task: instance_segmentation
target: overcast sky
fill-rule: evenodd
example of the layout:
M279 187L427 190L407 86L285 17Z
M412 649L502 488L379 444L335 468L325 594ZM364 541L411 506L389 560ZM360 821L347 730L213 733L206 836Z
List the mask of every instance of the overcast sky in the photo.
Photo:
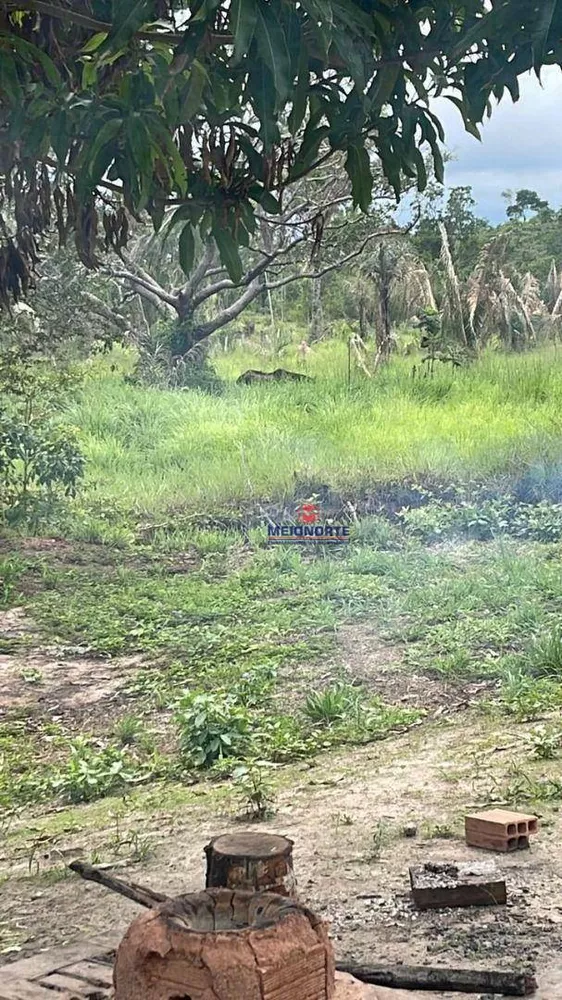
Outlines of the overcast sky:
M500 195L507 189L532 188L555 207L562 206L562 74L559 68L550 67L543 71L542 88L534 74L521 78L521 99L514 105L508 94L495 109L492 117L483 127L483 139L481 143L464 131L461 116L452 103L444 99L437 102L437 110L446 130L446 145L455 158L446 165L446 181L448 186L471 185L478 205L478 213L491 221L502 221L505 217L505 202Z

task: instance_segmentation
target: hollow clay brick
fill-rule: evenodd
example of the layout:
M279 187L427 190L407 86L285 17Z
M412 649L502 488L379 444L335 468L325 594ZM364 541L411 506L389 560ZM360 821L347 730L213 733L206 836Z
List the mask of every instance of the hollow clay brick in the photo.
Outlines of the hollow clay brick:
M529 840L528 836L518 836L502 838L489 836L483 833L468 831L466 835L466 842L470 846L485 850L494 851L502 853L511 853L529 848Z
M521 837L528 837L538 832L538 818L532 815L498 809L472 814L465 816L465 828L467 836L467 842L471 843L474 835L483 836L505 840L512 840Z

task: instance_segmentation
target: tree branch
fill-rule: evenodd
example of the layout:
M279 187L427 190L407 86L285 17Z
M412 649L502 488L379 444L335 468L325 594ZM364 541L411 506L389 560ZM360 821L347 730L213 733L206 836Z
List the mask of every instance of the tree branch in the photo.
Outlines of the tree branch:
M169 318L173 317L177 317L177 308L164 300L144 282L136 276L127 272L111 272L111 275L116 278L127 281L131 284L133 292L149 302Z
M402 229L398 230L389 230L377 232L370 234L355 251L318 271L299 273L262 286L262 288L269 291L277 289L295 281L302 280L320 279L327 274L341 267L362 254L366 247L372 240L377 239L394 236L401 236L405 235L405 230Z
M115 326L124 333L129 332L129 324L124 316L112 309L105 303L95 295L87 291L82 291L81 295L84 300L90 307L93 311L103 318L109 323Z
M210 239L206 244L204 254L195 269L190 279L182 290L177 295L188 300L192 299L201 283L209 273L209 269L214 262L215 258L215 247Z
M223 291L246 287L259 277L272 265L276 264L279 258L289 253L292 249L306 240L307 236L303 235L285 247L265 255L263 250L257 251L263 254L263 257L237 284L226 278L202 289L200 293L194 296L192 302L193 310L207 300ZM263 289L264 285L259 287Z
M259 280L255 280L237 300L233 304L222 311L211 321L197 328L195 332L194 341L198 342L205 339L217 330L226 325L237 317L263 290L264 286Z
M112 271L113 276L122 280L126 280L150 293L160 301L165 303L177 311L178 303L178 298L169 293L148 276L143 277L126 270Z

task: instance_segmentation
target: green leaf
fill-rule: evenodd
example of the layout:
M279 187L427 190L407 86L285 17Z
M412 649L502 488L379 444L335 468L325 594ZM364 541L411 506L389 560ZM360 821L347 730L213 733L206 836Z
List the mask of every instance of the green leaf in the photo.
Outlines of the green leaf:
M83 66L81 84L83 90L89 90L97 82L98 70L97 64L93 60L87 59L89 60L83 60Z
M185 274L189 275L193 267L195 252L195 243L193 230L190 222L183 229L179 239L179 257L180 265Z
M180 195L184 196L187 190L187 171L178 149L166 125L157 117L153 116L150 120L150 124L146 122L151 134L151 140L155 147L159 149L162 161L172 181L177 188Z
M112 19L113 27L103 44L99 47L98 51L106 53L127 45L138 30L152 17L154 9L153 0L113 0L112 7Z
M23 94L16 68L15 62L10 52L3 52L0 57L0 92L5 94L14 106L20 104L23 99Z
M548 48L549 37L559 0L542 0L538 9L538 15L535 21L532 33L532 40L534 52L534 61L535 67L541 66L545 59Z
M378 70L375 79L369 88L367 96L374 109L381 109L390 99L400 75L403 67L399 64L385 66Z
M332 41L334 25L331 5L325 0L302 0L302 6L309 18L309 23L318 41L321 50L320 54L323 60L327 60Z
M108 32L103 31L95 34L90 38L82 48L82 53L93 53L101 46L108 36Z
M26 61L31 62L39 63L44 72L47 79L51 85L58 88L62 82L60 74L55 64L48 55L36 46L15 35L10 34L9 38L11 47L12 45Z
M273 9L272 5L260 3L257 11L256 38L259 53L264 64L268 67L273 78L274 87L280 105L284 103L289 96L291 88L291 63L284 30Z
M200 109L203 93L205 86L209 81L209 77L205 67L199 60L194 59L192 63L187 91L180 110L179 119L179 124L189 122Z
M292 135L296 135L302 124L305 118L308 99L310 79L308 49L303 37L301 41L297 82L293 97L292 109L288 121L288 126Z
M446 94L445 96L447 100L451 101L459 110L463 118L464 124L466 131L480 141L482 138L478 127L469 117L467 109L463 101L459 98L450 94Z
M103 124L97 133L93 144L84 150L89 164L88 179L92 186L98 185L108 165L114 157L115 149L115 140L122 128L123 123L121 118L112 117Z
M254 107L261 124L260 133L264 146L264 152L268 152L280 139L280 133L275 108L276 101L273 77L267 65L260 59L256 59L249 73L249 84Z
M221 262L226 269L231 279L234 283L238 283L241 279L243 274L243 268L238 246L232 235L231 230L216 223L213 227L213 235L219 251Z
M265 212L271 215L279 215L281 212L281 204L269 191L264 188L259 198L257 199L263 208Z
M356 143L349 146L345 167L352 184L352 194L354 206L359 206L363 212L368 212L372 201L373 180L370 161L366 148L363 144Z
M67 116L64 111L60 111L52 117L50 133L52 146L58 161L60 168L64 167L70 144L70 138L68 132Z
M425 191L428 181L427 170L423 156L419 149L414 149L414 158L417 174L417 182L418 190L421 192Z
M237 65L249 51L256 27L258 14L256 0L232 0L229 20L230 30L234 37L234 52L231 65Z

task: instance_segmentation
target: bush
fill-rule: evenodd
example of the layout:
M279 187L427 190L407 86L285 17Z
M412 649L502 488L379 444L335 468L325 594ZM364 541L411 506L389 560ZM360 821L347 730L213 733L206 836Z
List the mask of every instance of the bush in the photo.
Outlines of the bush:
M52 789L71 803L89 802L102 797L121 792L138 777L133 761L127 755L123 749L109 746L99 751L95 749L83 739L78 739L71 746L69 759L66 765L52 780Z
M0 413L0 487L1 505L8 521L16 521L45 504L49 505L56 496L74 496L78 481L84 473L84 462L73 429L62 426L57 417L57 411L68 390L78 380L70 371L57 369L45 361L15 349L6 351L0 357L0 392L4 401Z
M219 692L213 694L207 693L187 692L179 702L176 719L179 729L181 753L186 761L202 768L208 768L217 760L228 757L241 757L247 747L249 739L249 717L247 709L243 706L231 695Z

